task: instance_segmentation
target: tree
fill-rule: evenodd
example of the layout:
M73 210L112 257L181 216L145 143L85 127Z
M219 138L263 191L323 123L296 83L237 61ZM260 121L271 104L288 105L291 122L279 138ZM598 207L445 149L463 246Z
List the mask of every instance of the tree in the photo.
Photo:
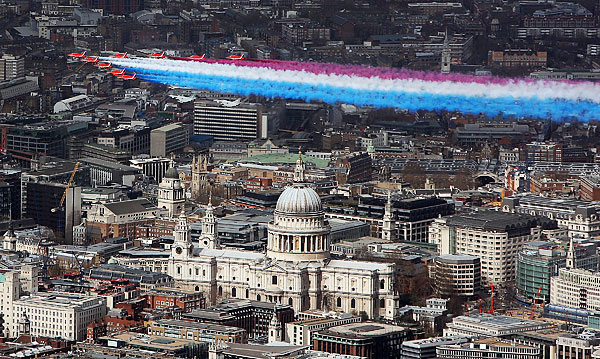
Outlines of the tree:
M462 190L466 190L471 189L474 185L474 179L471 173L466 169L461 169L455 174L454 179L454 186Z
M415 161L408 161L405 165L401 172L401 176L403 181L408 183L414 188L423 188L425 183L425 171L419 163Z

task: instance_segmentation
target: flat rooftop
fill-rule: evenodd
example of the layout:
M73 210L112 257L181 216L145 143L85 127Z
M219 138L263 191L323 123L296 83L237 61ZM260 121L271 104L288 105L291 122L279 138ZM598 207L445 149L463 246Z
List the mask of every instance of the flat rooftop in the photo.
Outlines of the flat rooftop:
M240 334L246 331L244 329L235 327L209 323L201 323L192 321L169 319L162 319L153 321L153 325L159 327L164 327L183 328L201 331L208 331L219 332L219 334Z
M455 318L452 324L465 325L470 327L506 329L527 327L530 326L535 326L543 324L551 325L548 323L520 318L501 315L495 315L484 313L475 313L473 314L460 316Z
M537 221L537 218L533 216L524 214L518 214L496 211L481 210L463 214L457 214L446 217L446 223L450 225L462 227L470 227L478 229L504 231L509 229L512 227L524 227L533 225L531 222Z
M120 334L115 334L105 337L99 338L106 340L118 340L126 342L129 345L141 348L159 351L178 351L182 350L187 346L198 344L197 341L175 338L150 335L146 334L125 332Z
M308 346L282 345L259 345L245 344L227 343L224 351L225 357L231 356L252 359L261 359L277 357L277 358L290 356L291 357L310 347Z
M369 337L384 336L396 332L402 332L408 330L404 327L398 326L374 322L360 322L356 323L353 323L332 327L322 331L328 334L336 334L349 337L354 337L358 338L363 337Z
M424 339L405 341L402 344L403 347L421 348L436 347L440 345L445 345L465 343L469 341L469 337L455 335L453 336L435 337Z

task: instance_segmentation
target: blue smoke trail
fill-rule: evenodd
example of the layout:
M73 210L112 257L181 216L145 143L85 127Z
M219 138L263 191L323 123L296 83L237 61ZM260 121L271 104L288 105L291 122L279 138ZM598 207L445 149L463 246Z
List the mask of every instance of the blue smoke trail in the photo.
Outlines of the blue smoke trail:
M589 120L599 118L600 104L589 101L572 101L561 99L518 98L508 97L490 98L473 96L447 95L398 91L354 89L324 84L319 85L256 79L250 79L182 72L168 72L163 70L128 67L129 71L137 72L140 78L153 82L243 95L257 95L267 97L278 97L308 101L317 100L332 104L340 102L361 106L388 107L406 109L410 111L425 110L438 111L442 110L476 114L482 113L491 117L498 115L524 117L565 119L574 117L583 120Z

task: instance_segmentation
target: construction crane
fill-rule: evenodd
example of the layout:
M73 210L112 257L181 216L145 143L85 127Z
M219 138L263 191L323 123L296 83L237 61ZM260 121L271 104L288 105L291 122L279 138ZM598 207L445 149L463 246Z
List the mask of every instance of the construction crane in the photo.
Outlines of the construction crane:
M534 318L535 312L536 307L541 293L542 287L539 287L538 291L535 298L534 299L532 305L532 309L530 314L529 317L530 320Z
M82 62L72 73L66 76L65 76L63 80L65 80L73 76L78 72L87 64L86 62Z
M72 183L77 170L80 164L80 162L76 162L75 166L72 172L64 192L60 201L58 207L54 208L51 209L52 212L56 212L63 208L63 205L67 195L69 189Z
M495 314L494 311L494 286L492 282L490 282L491 294L491 302L490 309L487 313L491 314Z

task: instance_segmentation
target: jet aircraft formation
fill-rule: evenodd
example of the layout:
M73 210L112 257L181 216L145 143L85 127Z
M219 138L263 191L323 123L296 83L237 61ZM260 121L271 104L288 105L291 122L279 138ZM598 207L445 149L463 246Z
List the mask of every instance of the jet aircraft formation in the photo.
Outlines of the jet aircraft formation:
M110 61L100 61L98 56L87 56L85 51L79 53L77 52L68 54L67 56L85 63L89 63L101 70L107 70L107 72L123 80L137 80L137 73L129 74L126 73L125 69L115 69ZM205 54L200 55L194 55L186 57L174 57L165 55L164 51L160 53L153 53L146 56L153 59L159 59L170 58L187 61L201 61L205 59ZM108 57L117 58L135 58L138 56L131 56L126 52L124 53L118 53L110 55ZM227 56L226 59L233 61L246 60L245 56L243 55L235 55Z

